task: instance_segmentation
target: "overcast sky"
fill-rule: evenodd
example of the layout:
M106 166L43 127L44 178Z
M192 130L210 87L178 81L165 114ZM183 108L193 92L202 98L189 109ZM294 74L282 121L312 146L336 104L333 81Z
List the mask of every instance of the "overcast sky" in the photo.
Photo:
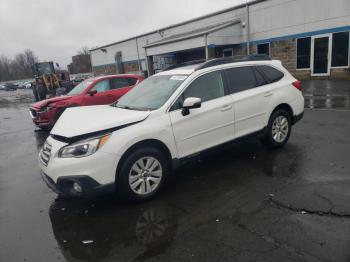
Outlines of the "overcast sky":
M107 44L193 18L243 3L247 0L0 0L0 55L5 55L11 58L17 53L29 48L35 52L41 60L55 61L64 66L71 62L71 56L76 54L80 47L84 46L93 47Z

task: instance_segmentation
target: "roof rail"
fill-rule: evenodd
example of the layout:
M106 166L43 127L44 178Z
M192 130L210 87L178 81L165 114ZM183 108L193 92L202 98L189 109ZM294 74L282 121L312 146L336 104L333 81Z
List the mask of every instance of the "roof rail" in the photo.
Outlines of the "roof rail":
M162 71L166 71L177 68L187 66L199 64L203 63L207 60L194 60L190 61L177 64L171 65L162 70Z
M222 58L216 58L208 60L194 60L182 63L171 65L162 70L162 71L166 71L177 68L186 66L200 64L199 66L195 68L195 71L206 68L224 64L240 62L253 61L268 61L272 59L268 56L264 54L253 54L255 55L242 56L238 56Z
M241 62L252 61L268 61L272 59L268 56L264 54L257 54L255 55L241 56L237 56L230 58L218 58L209 60L198 66L195 70L195 71L206 68L224 64L231 63Z

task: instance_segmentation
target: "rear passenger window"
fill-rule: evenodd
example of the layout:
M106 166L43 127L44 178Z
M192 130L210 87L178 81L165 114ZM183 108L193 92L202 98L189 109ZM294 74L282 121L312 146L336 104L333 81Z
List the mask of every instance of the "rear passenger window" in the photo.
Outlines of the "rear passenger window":
M252 67L246 66L248 67L241 67L233 68L225 70L226 72L228 83L231 93L235 93L247 90L253 88L257 86L256 79Z
M111 80L110 78L111 84L111 89L117 89L129 86L131 86L135 85L137 80L133 78L112 78Z
M132 86L136 84L137 80L136 78L126 78L126 79L130 86Z
M184 99L188 98L189 97L194 97L201 98L202 102L208 101L214 99L224 96L224 86L221 73L220 71L215 71L199 77L191 83L189 87L185 90L184 95Z
M283 78L284 74L278 70L270 66L262 65L264 66L257 66L258 71L263 73L269 81L271 83L276 82Z
M258 70L254 70L255 73L257 86L260 86L268 84L268 82L261 74Z

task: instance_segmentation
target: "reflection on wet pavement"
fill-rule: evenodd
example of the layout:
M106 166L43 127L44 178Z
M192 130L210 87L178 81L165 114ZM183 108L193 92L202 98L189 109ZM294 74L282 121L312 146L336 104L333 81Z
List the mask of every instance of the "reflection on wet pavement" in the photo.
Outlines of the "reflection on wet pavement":
M52 224L53 232L65 256L83 260L84 261L100 261L110 257L118 258L118 261L125 261L130 260L131 254L131 250L136 259L144 260L149 257L161 254L171 242L176 234L178 216L182 211L175 207L170 206L158 200L148 204L127 206L117 202L110 196L106 198L74 202L72 201L57 200L50 206L50 217Z
M305 99L305 108L314 109L341 109L350 110L350 80L313 80L311 81L302 81L303 88L303 92Z
M350 96L338 95L321 95L317 96L311 95L304 95L305 99L305 108L314 109L343 109L350 110Z

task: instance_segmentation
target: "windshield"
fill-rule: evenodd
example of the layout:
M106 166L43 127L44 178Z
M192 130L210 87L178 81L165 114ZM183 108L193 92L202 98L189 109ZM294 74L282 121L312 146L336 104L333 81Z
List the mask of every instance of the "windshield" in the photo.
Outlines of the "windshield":
M37 63L36 66L37 72L39 76L45 75L48 74L54 74L54 69L52 63L48 62L43 62L41 63Z
M141 110L154 110L160 108L170 97L181 84L187 77L186 75L157 75L149 78L142 82L121 98L115 105L116 106L121 108Z
M90 79L91 80L86 80L82 82L73 88L68 94L69 95L77 95L82 93L93 81Z

